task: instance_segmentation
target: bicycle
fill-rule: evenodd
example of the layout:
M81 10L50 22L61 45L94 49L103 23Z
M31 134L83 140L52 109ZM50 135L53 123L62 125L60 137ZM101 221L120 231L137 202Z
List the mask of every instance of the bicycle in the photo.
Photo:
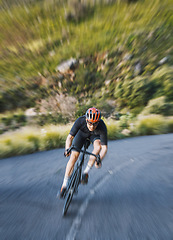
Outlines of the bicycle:
M73 196L74 193L78 194L78 187L81 182L82 165L84 164L84 160L86 153L87 155L91 155L95 157L96 157L96 161L98 166L101 162L99 153L98 155L96 155L90 152L86 151L86 150L89 146L91 141L87 140L84 145L84 150L77 149L76 147L72 146L67 150L67 154L69 154L70 153L72 149L74 149L82 153L79 157L76 163L75 162L75 167L71 176L65 192L63 197L65 200L64 206L63 209L63 216L65 216L72 200Z

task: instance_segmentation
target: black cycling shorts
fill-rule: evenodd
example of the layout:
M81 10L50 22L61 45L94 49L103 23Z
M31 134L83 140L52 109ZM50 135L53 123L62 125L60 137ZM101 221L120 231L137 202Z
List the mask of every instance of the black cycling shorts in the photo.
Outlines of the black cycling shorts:
M78 148L76 149L81 149L83 146L87 138L93 143L94 143L94 141L99 139L100 141L100 135L97 135L93 134L89 136L87 136L89 135L85 133L80 130L79 130L74 138L73 143L74 147ZM74 149L72 149L75 151L78 151Z

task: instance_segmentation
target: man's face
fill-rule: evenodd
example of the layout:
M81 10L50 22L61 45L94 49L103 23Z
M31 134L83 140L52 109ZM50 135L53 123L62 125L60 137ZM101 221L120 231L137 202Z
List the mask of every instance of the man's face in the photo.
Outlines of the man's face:
M90 130L88 131L94 131L98 125L98 123L94 123L94 124L86 120L88 129Z

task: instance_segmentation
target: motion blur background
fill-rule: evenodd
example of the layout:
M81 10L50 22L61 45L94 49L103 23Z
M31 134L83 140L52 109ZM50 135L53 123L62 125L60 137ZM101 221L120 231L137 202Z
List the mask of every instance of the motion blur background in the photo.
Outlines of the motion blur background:
M109 139L115 139L127 136L154 134L173 132L173 17L172 13L173 7L172 0L62 0L0 0L0 129L1 157L34 152L40 150L56 148L64 145L64 141L73 121L79 116L85 113L88 107L95 106L101 110L107 124Z

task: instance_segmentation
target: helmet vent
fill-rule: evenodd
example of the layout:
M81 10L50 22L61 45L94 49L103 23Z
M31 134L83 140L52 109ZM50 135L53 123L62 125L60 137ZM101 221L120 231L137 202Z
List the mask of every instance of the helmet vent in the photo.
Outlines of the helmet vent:
M90 122L95 123L99 121L100 121L101 117L101 114L99 110L93 107L93 108L88 109L86 113L86 120L87 118Z

